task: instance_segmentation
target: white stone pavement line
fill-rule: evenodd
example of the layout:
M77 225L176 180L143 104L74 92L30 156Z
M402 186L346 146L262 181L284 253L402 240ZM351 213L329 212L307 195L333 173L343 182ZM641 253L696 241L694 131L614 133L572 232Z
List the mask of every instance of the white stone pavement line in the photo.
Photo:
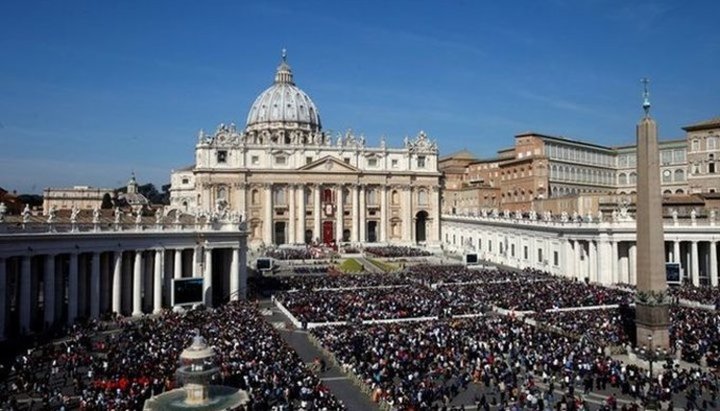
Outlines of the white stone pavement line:
M320 378L320 380L324 382L331 381L349 380L349 377L345 376L340 376L338 377L330 377Z

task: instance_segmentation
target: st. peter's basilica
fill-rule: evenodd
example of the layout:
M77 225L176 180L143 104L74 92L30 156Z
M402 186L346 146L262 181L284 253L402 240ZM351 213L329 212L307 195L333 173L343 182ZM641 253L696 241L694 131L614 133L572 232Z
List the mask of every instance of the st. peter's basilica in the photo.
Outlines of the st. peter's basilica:
M440 238L440 216L439 203L440 177L437 145L422 131L413 139L405 137L403 147L389 148L383 138L378 147L367 147L365 138L348 132L334 137L323 131L318 109L308 95L295 84L292 71L284 53L273 84L259 95L251 105L244 130L238 130L234 124L221 124L213 134L200 133L195 148L195 165L172 172L171 180L171 207L194 213L239 213L248 222L250 246L292 244L348 242L356 243L389 242L396 243L438 245Z

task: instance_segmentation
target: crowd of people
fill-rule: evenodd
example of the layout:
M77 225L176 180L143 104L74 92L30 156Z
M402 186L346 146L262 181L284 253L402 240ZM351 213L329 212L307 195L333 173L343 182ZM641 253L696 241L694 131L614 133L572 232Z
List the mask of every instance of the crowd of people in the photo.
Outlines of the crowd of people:
M290 276L278 278L281 290L316 290L346 288L385 287L396 286L407 286L412 284L412 283L398 276L383 274L385 273L365 273L353 275L340 275L326 276L322 275L314 276Z
M220 308L190 311L184 314L167 312L157 318L146 318L136 321L123 321L116 332L97 334L88 329L76 328L71 338L61 344L46 347L41 351L18 357L13 364L9 378L0 384L0 390L5 396L0 399L0 409L19 409L17 398L39 398L44 405L40 409L79 408L85 410L140 410L147 397L175 387L174 377L180 352L187 347L198 331L215 350L215 361L221 371L216 383L236 387L247 391L251 400L247 410L294 409L334 410L345 408L307 368L296 352L289 347L270 324L264 321L254 306L244 302L232 302ZM58 374L62 377L57 384L51 384L49 379ZM69 387L70 392L63 394L62 387Z
M315 254L310 249L306 248L276 248L272 249L269 249L264 252L264 256L280 260L310 260L315 258Z
M364 251L368 254L384 258L416 257L423 257L432 256L432 253L420 248L405 246L386 245L382 246L375 246L365 247Z
M694 301L707 305L713 305L716 309L720 309L720 288L714 287L698 287L688 284L684 284L680 286L669 288L670 294L676 298Z
M682 359L686 361L699 364L704 357L707 365L714 368L720 367L720 316L717 311L677 306L673 306L670 310L671 326L670 331L671 345L674 350L680 350Z
M548 311L532 314L528 316L538 323L564 332L579 338L587 338L600 347L621 346L630 342L630 338L626 330L623 316L618 308L610 308L608 309L576 310L570 311Z
M606 356L600 346L590 339L568 336L530 325L517 318L493 315L477 319L450 319L411 323L394 323L363 325L354 324L313 329L312 334L335 358L344 369L358 376L372 392L374 399L388 403L393 409L404 410L429 409L446 405L471 382L479 384L492 393L492 399L483 398L480 403L492 402L501 409L543 410L557 403L568 401L575 407L581 390L585 394L595 389L606 390L643 402L652 396L669 404L682 392L687 398L686 408L700 409L699 399L705 393L705 407L717 407L716 398L720 382L716 376L697 369L684 370L667 363L658 366L652 380L646 371ZM552 393L557 386L568 395L561 400Z

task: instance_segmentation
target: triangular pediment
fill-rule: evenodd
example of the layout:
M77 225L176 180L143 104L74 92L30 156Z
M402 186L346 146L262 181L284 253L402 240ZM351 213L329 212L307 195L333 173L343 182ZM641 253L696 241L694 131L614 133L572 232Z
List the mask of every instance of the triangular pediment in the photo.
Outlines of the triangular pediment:
M326 156L297 169L300 171L326 172L339 173L357 173L361 171L353 166L331 156Z

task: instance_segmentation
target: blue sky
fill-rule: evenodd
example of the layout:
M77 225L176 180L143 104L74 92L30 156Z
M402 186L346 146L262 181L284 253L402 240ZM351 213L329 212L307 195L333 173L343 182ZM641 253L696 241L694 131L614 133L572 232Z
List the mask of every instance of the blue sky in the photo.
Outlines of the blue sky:
M654 117L659 121L661 138L683 138L681 126L720 115L718 71L720 64L720 1L571 0L533 1L305 1L282 2L216 1L7 1L0 3L0 187L21 192L40 192L46 186L94 185L115 187L124 183L133 169L141 182L168 183L171 169L192 164L198 129L213 130L220 123L244 124L250 104L271 82L283 47L287 48L296 83L316 101L326 130L362 132L372 144L385 135L391 145L399 145L404 137L424 130L438 142L443 155L466 147L481 157L491 157L497 149L512 145L514 135L528 130L612 145L633 143L634 126L641 113L641 77L650 77Z

